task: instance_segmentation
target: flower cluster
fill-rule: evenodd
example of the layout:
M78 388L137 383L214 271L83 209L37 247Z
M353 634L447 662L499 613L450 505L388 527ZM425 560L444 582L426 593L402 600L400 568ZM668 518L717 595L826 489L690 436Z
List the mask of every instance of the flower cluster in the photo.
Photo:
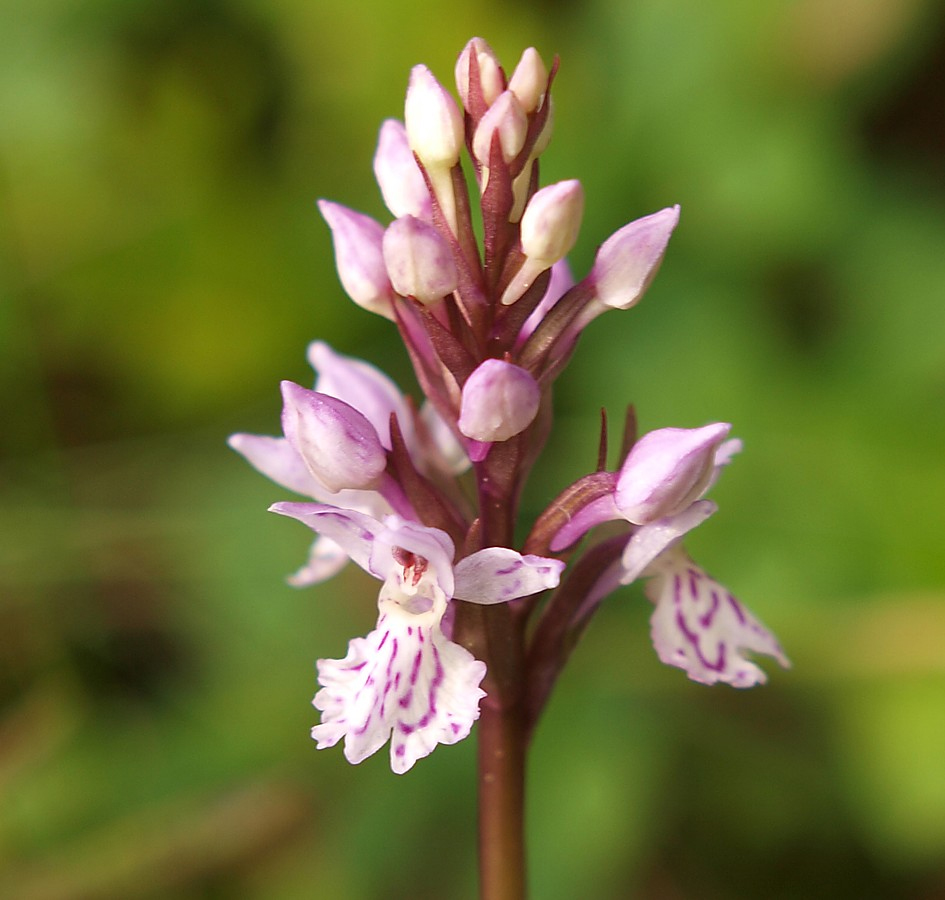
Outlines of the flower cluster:
M392 221L387 225L331 201L318 203L331 232L339 280L354 303L391 321L406 348L425 398L419 408L376 368L314 342L308 357L317 374L313 389L283 382L282 437L234 434L230 445L262 473L308 501L275 503L271 511L299 520L317 534L306 562L289 580L298 587L325 581L350 560L381 581L375 630L352 641L344 659L319 659L315 706L323 715L311 733L320 749L344 740L346 758L356 764L390 741L391 768L402 773L436 747L466 738L484 703L522 702L532 725L574 641L601 600L621 585L646 578L645 593L653 603L652 639L660 659L701 682L749 686L766 680L746 652L764 653L789 665L776 640L731 594L692 562L680 544L684 535L716 510L704 495L740 446L723 422L690 429L662 428L637 439L628 425L625 458L616 473L602 465L564 490L535 522L520 552L514 548L520 492L552 426L551 391L587 325L604 312L635 306L656 274L679 215L673 206L628 223L600 245L589 274L575 283L564 260L579 236L584 193L576 179L539 187L539 163L553 130L551 88L558 62L549 71L535 49L526 50L509 77L486 42L475 37L461 53L455 71L459 104L424 65L413 68L402 121L388 120L381 127L373 168ZM467 153L479 195L474 205L463 166ZM472 225L475 205L482 215L481 244ZM582 539L605 521L609 537Z

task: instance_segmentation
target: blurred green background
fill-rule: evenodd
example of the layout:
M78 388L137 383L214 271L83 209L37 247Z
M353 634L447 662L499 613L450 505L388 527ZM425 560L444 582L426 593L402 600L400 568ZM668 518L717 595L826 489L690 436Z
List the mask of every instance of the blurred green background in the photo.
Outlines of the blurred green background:
M535 739L530 782L531 877L534 898L945 898L945 9L931 0L604 0L410 5L289 0L5 0L0 9L0 890L2 898L461 898L475 895L474 740L439 750L403 778L390 774L385 751L356 768L310 742L315 657L343 655L347 640L372 628L376 584L352 569L318 590L293 591L281 580L303 560L309 534L264 510L284 495L223 445L230 431L278 431L278 380L309 381L303 349L315 336L377 363L411 389L408 364L390 326L344 298L314 199L324 196L385 218L369 167L381 118L400 115L409 67L423 60L451 87L454 57L474 33L487 38L510 70L526 45L563 60L556 86L556 137L543 159L543 181L581 177L589 209L572 264L583 275L598 243L626 221L678 201L683 215L660 276L640 307L591 325L556 394L557 429L527 497L529 516L595 462L597 410L636 402L643 428L730 420L747 447L713 492L722 509L688 544L780 637L795 667L750 692L704 688L658 663L648 641L648 605L635 586L607 602L572 660Z

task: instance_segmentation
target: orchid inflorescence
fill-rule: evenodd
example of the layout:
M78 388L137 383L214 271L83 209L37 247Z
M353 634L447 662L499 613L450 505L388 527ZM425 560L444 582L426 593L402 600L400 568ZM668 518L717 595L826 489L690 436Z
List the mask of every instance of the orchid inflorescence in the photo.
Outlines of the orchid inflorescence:
M311 732L320 749L343 741L346 759L357 764L390 741L391 767L402 774L437 746L463 740L484 709L515 718L526 741L571 648L602 600L620 586L642 579L652 604L651 635L658 657L698 682L746 687L766 681L749 650L789 664L775 638L724 588L691 560L680 542L717 509L705 495L740 446L725 423L655 430L637 439L632 414L626 420L623 460L616 472L606 469L606 420L601 434L597 468L563 490L534 522L520 550L513 548L522 488L552 426L552 390L585 327L603 312L634 307L654 278L678 219L679 207L669 207L625 225L600 245L588 276L575 283L564 259L577 240L584 204L583 186L573 179L539 188L539 161L551 138L555 63L549 72L535 49L526 50L509 78L484 40L473 38L455 65L459 104L424 65L414 67L407 90L404 121L388 120L382 125L373 169L393 221L388 225L330 201L318 205L331 231L340 282L355 304L389 319L403 341L425 398L419 407L378 369L315 341L307 353L317 376L313 389L283 382L282 437L235 434L229 443L259 471L306 500L273 504L272 511L299 520L317 534L305 564L288 580L297 587L315 584L334 576L350 559L381 582L375 630L351 641L344 659L319 659L315 706L322 716ZM467 150L478 187L482 240L476 238L470 193L461 158Z

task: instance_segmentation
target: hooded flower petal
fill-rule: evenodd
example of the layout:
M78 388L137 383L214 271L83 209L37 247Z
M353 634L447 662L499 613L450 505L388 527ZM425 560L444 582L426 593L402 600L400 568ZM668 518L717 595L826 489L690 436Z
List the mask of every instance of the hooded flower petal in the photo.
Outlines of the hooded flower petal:
M716 451L732 427L726 423L716 423L696 429L664 428L649 432L637 441L629 452L618 477L614 498L620 512L630 523L643 524L679 513L705 493L715 468Z
M656 606L651 619L651 634L655 649L662 662L684 669L692 680L707 684L726 682L735 687L749 687L767 681L765 673L744 654L747 650L774 657L785 669L791 665L774 636L736 600L732 594L691 561L680 546L660 557L648 573L653 575L646 587L646 594Z
M386 466L386 454L375 429L363 414L348 404L328 395L308 390L287 380L282 385L284 404L282 418L284 434L314 476L332 491L373 488Z

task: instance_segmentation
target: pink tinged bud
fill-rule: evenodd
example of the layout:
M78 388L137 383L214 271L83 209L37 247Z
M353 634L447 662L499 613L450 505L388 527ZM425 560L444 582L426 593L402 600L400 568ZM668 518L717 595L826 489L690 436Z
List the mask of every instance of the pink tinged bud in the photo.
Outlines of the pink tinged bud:
M284 433L311 473L330 490L335 492L345 489L364 489L373 487L386 467L386 454L374 428L365 416L346 403L335 398L306 389L289 381L283 381L282 388L284 405L282 419Z
M646 434L635 443L620 470L614 497L618 510L631 523L642 525L677 514L689 507L704 494L714 473L716 450L728 435L731 427L728 423L716 423L695 429L664 428Z
M597 301L607 307L622 309L630 308L638 301L656 274L670 237L678 222L680 208L676 205L630 223L606 240L598 251L589 279L593 285Z
M474 53L478 66L480 89L486 105L492 105L504 89L504 79L498 58L485 40L475 37L469 41L457 60L455 74L457 89L466 109L470 107L469 96L470 59Z
M508 306L523 295L538 275L565 257L577 240L584 209L584 191L578 180L567 180L548 186L535 193L529 201L521 220L521 248L527 258L504 292L500 302Z
M386 206L395 217L411 215L430 221L432 217L432 205L428 189L408 143L405 126L398 120L388 119L381 126L378 143L373 163L374 172Z
M393 293L382 255L383 226L370 217L326 200L319 200L318 207L331 231L338 274L345 291L354 302L366 310L382 315L390 319L394 318L391 305Z
M526 112L531 113L538 109L547 86L548 78L548 72L537 50L533 47L525 50L509 81L509 90L513 92Z
M389 277L395 291L403 296L413 297L425 304L434 302L453 292L458 284L458 272L448 243L433 226L417 218L408 215L395 220L383 235L383 255Z
M504 91L489 108L480 120L473 138L472 148L475 156L483 166L488 166L493 135L498 134L503 157L507 163L514 159L524 146L528 125L526 113L516 97L511 91Z
M464 142L464 126L462 114L455 100L441 85L426 66L417 65L412 70L405 102L405 127L410 148L427 168L451 168L458 163Z
M584 209L584 192L579 180L567 180L544 187L533 195L525 209L521 222L521 246L527 257L546 263L545 269L564 257L573 248L578 236Z
M458 425L460 432L471 439L483 442L504 441L524 431L534 419L539 409L541 392L534 378L523 368L499 359L487 359L470 375L463 387Z

